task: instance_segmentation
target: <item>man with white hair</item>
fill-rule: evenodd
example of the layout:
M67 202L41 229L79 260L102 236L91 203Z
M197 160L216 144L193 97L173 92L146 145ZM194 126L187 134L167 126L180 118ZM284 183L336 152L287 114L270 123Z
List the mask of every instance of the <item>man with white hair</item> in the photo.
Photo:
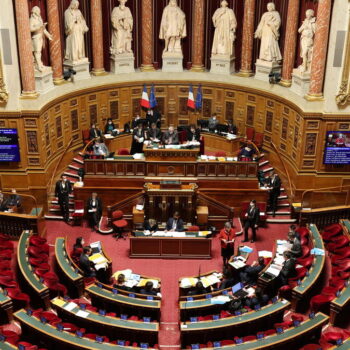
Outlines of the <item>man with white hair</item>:
M173 126L170 126L167 132L165 132L164 136L163 141L165 145L172 145L179 144L179 141L178 134L175 130Z

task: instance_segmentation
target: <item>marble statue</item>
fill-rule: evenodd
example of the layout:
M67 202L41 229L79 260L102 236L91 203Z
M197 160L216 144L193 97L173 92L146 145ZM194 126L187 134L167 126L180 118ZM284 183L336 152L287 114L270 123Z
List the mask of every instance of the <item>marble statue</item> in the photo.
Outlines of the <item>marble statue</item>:
M314 12L311 8L306 11L306 17L298 31L301 35L301 47L300 56L303 60L302 64L297 68L302 72L310 72L312 56L313 52L314 38L316 27L316 19L314 16Z
M165 40L165 47L163 53L178 53L182 54L181 43L181 39L186 37L186 21L185 14L180 8L177 4L177 0L170 0L168 5L164 8L161 21L160 31L159 38Z
M281 20L280 15L275 9L275 4L271 2L267 4L267 9L268 11L264 13L261 19L257 29L255 33L255 38L261 39L261 44L259 58L261 60L271 62L277 62L282 60L282 58L278 42L279 38L279 29L281 24Z
M45 48L45 40L46 38L51 41L53 39L51 34L46 30L47 23L44 23L41 16L41 12L39 6L34 6L31 11L30 22L29 20L32 42L32 50L34 58L35 69L41 72L46 68L42 61L42 49Z
M234 49L233 45L235 38L235 34L237 23L235 15L233 10L228 7L228 3L226 0L222 0L220 8L216 10L212 18L215 29L213 44L212 49L212 55L224 55L230 57L234 55Z
M69 61L73 63L78 63L81 61L86 61L84 35L89 29L86 24L85 20L79 8L79 0L72 0L70 4L68 9L65 11L64 16L65 23L66 43L65 60Z
M131 43L132 41L133 19L131 12L129 8L125 6L126 0L119 0L120 5L118 7L114 7L111 17L112 25L113 28L112 33L111 54L115 54L132 53Z

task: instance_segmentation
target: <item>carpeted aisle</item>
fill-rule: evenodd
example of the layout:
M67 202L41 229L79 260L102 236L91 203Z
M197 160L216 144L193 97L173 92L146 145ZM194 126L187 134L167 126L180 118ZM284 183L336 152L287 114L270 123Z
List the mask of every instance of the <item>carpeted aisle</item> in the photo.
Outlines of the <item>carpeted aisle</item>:
M220 243L217 238L213 240L212 255L212 260L182 260L160 259L131 259L128 257L129 251L129 240L118 239L118 241L110 235L104 236L94 232L84 223L82 227L73 227L64 223L63 221L47 221L47 237L49 244L54 244L56 237L68 237L69 246L73 246L76 237L83 236L87 244L99 240L101 241L106 252L113 261L113 271L129 268L139 274L149 276L157 277L161 279L162 304L161 313L161 324L159 338L159 344L164 346L164 349L179 349L180 340L178 306L178 300L179 292L178 281L180 277L198 275L199 271L203 273L213 270L222 271L222 262L220 254ZM247 243L247 245L253 247L254 251L249 258L248 263L253 262L257 256L257 250L272 250L276 239L281 238L285 239L289 224L275 225L277 224L258 229L258 241L255 243ZM236 247L243 239L243 235L236 237ZM240 224L236 218L235 223L238 232L240 229Z

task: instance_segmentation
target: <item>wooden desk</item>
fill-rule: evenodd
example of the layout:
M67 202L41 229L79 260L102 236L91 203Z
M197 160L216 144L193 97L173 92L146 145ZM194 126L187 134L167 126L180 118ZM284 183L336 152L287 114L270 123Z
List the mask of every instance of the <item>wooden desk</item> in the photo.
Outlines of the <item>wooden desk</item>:
M135 233L136 237L130 237L130 258L158 258L162 259L166 258L183 259L211 259L211 250L212 240L211 238L191 237L183 237L179 238L173 237L147 237L142 234L144 233ZM186 235L190 236L196 234L195 232L186 232Z
M200 153L200 152L198 147L191 149L181 148L183 149L177 149L155 148L148 148L144 147L144 154L147 161L196 161Z
M4 319L5 321L6 317L8 322L12 322L13 318L13 304L12 299L8 296L0 292L0 309L1 313L0 314L0 318Z
M43 303L43 306L47 309L49 308L50 304L49 292L49 288L36 276L32 267L29 262L27 254L27 249L29 245L29 239L32 232L28 231L23 231L18 243L17 250L17 257L18 265L20 269L22 275L28 284L37 295L39 295Z
M7 342L3 342L2 344L1 342L1 349L4 350L18 350L18 347L11 344Z
M75 309L68 311L64 307L70 303L60 298L54 298L51 302L52 307L57 311L59 317L73 323L85 328L88 333L104 334L111 339L114 338L129 340L131 342L146 342L152 345L156 344L158 341L159 322L152 322L146 323L142 321L123 320L118 317L103 316L95 312L87 311L88 313L87 317L78 316L77 313L80 309L78 305ZM63 305L57 305L57 300L62 300Z
M281 300L276 303L268 305L257 311L253 311L243 314L240 316L234 316L213 321L204 321L193 323L187 322L185 326L181 324L181 343L183 347L190 344L197 343L205 343L209 341L215 341L225 339L231 339L235 335L243 336L255 334L259 331L263 331L271 328L273 324L282 321L284 312L290 307L290 303L285 300Z
M328 349L331 350L349 350L350 348L350 338L348 338L348 339L344 341L342 345L336 345Z
M15 317L20 323L25 335L31 338L38 337L45 340L45 342L49 344L48 348L53 349L60 349L69 350L73 349L96 350L112 350L117 348L121 350L134 349L139 349L141 348L119 346L108 343L98 343L94 340L86 338L79 338L75 336L75 334L64 331L59 331L54 327L48 324L43 324L40 320L33 316L28 316L25 310L23 309L15 313Z
M263 338L265 339L250 341L242 344L234 345L222 346L219 348L226 350L259 350L264 349L285 350L298 349L307 343L313 336L319 339L323 325L328 321L328 316L321 313L317 313L314 319L310 319L301 323L300 327L293 327L286 330L281 334L277 334ZM345 350L349 349L349 345L350 341L348 340L343 346L331 348L333 350L338 349ZM210 350L215 348L206 348ZM232 334L229 338L233 338Z
M236 139L230 140L229 140L225 137L214 133L206 132L202 132L201 135L203 136L204 140L205 151L224 151L226 152L228 156L236 156L238 151L239 151L243 137L239 136L238 135Z

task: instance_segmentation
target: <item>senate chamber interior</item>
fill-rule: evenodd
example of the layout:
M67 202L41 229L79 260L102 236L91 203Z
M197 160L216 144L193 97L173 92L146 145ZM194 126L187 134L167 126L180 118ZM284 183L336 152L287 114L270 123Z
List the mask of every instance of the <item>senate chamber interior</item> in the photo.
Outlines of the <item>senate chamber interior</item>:
M0 0L0 350L218 349L237 350L255 349L296 350L350 349L350 0Z

